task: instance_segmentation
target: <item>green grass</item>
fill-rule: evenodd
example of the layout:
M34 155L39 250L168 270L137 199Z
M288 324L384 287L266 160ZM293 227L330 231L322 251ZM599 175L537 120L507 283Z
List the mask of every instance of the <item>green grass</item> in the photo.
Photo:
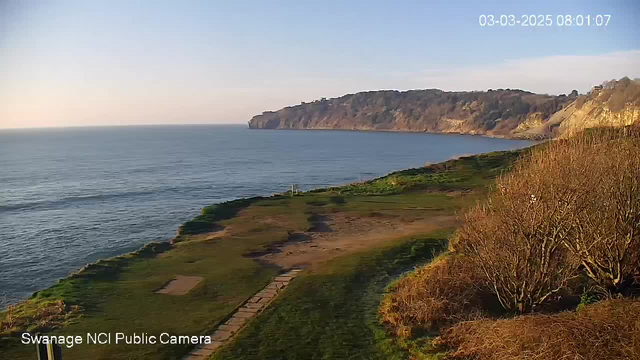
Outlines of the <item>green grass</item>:
M393 245L353 255L344 256L330 262L319 271L301 274L271 306L249 324L232 342L216 353L212 359L220 360L225 359L243 360L254 359L360 359L364 360L385 359L403 359L407 357L405 351L398 347L379 324L377 311L385 286L402 272L426 261L443 249L448 232L436 233L399 239Z
M74 323L51 333L70 335L77 334L84 335L88 332L117 332L157 334L164 332L179 334L205 334L212 330L226 315L250 296L268 283L277 272L275 268L266 267L239 255L239 250L233 243L221 242L213 244L202 241L179 246L162 257L129 262L115 277L103 278L82 277L68 279L38 295L41 299L58 298L80 305L85 311L81 318ZM64 350L64 359L171 359L185 353L188 349L180 346L109 346L80 346ZM175 274L204 276L205 280L186 296L163 296L152 293L172 278ZM0 350L12 359L33 359L32 348L17 344L17 339L4 340L6 349Z
M179 227L178 232L178 241L185 235L191 235L215 230L220 226L216 226L219 221L229 219L236 215L240 210L247 207L251 204L263 198L259 197L250 198L234 200L208 206L202 209L201 214L193 219L186 222Z
M506 164L514 161L526 151L526 150L495 152L479 155L463 157L436 164L414 169L405 170L392 173L380 178L362 183L353 184L331 189L341 194L362 195L380 195L397 194L408 190L427 189L441 191L482 186L493 179L507 168Z
M48 329L53 334L84 335L88 332L115 332L157 334L164 332L181 335L209 334L238 306L268 283L281 269L254 261L244 255L287 241L292 233L303 232L312 227L314 216L341 213L356 217L398 217L405 221L452 214L479 198L493 178L518 157L518 152L502 152L453 160L425 168L398 172L368 183L308 192L293 197L281 195L265 198L242 199L205 208L199 216L182 226L178 242L150 244L139 251L93 264L53 286L34 295L31 300L35 308L57 300L81 308L81 316L69 318L64 328ZM376 325L375 310L384 287L394 274L415 262L424 261L433 244L412 237L397 247L374 250L366 254L346 256L315 273L302 276L292 284L285 297L276 301L247 331L257 336L253 327L261 326L260 339L278 344L255 350L273 356L285 339L294 340L300 345L291 358L345 358L376 358L359 356L354 349L362 348L362 355L385 350L394 356L396 350L384 340L384 332ZM178 359L189 350L186 346L158 345L149 346L83 345L63 350L64 359ZM185 296L158 295L153 292L177 275L196 275L205 279ZM34 359L34 348L19 344L19 337L0 337L0 359ZM306 345L299 343L305 339L287 337L276 325L281 320L289 332L306 334ZM223 237L209 240L200 233L225 228L230 229ZM450 190L473 190L461 196ZM249 341L243 333L238 341ZM7 313L0 313L1 321Z

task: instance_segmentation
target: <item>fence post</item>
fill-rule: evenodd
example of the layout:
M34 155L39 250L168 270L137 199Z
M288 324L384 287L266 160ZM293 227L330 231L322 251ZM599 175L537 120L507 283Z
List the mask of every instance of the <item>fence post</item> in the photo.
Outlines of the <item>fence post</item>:
M56 344L50 343L48 344L36 344L37 350L37 360L62 360L62 351L60 346Z
M47 345L38 343L36 344L37 352L37 359L40 360L48 360L47 349Z

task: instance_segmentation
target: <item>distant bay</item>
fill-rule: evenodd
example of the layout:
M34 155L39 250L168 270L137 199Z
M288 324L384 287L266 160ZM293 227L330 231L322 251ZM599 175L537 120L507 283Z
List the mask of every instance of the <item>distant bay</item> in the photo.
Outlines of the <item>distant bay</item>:
M211 125L207 126L167 126L0 130L0 289L0 307L21 300L90 262L132 251L149 242L169 240L182 222L198 214L203 206L236 198L284 192L289 184L296 183L304 190L375 178L389 172L441 161L463 155L527 147L533 142L471 136L412 133L339 131L280 131L250 130L240 125Z

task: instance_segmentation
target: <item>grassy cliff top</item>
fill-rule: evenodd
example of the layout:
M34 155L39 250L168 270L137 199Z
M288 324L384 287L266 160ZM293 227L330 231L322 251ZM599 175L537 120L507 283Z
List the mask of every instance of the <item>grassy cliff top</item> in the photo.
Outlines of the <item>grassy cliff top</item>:
M30 359L34 356L32 346L21 345L17 336L22 330L44 331L54 334L85 334L89 332L116 332L157 334L165 332L181 335L209 335L232 311L264 286L282 269L294 264L306 268L293 285L271 308L275 318L266 313L249 324L248 335L260 328L261 338L242 337L228 347L228 358L256 358L254 354L238 355L238 350L250 339L252 346L260 346L266 353L316 357L332 353L350 356L360 353L362 344L367 343L374 349L380 344L391 352L401 351L385 339L384 332L372 325L377 306L376 300L360 304L361 297L349 296L341 290L346 286L373 292L372 299L381 296L384 285L393 274L426 260L442 246L442 242L457 225L455 213L480 199L495 176L507 169L522 151L512 151L470 156L424 167L397 172L368 182L306 192L296 196L278 195L262 198L242 199L205 208L201 215L183 225L174 244L152 244L138 252L92 264L48 289L38 292L29 301L1 313L2 329L14 336L0 338L0 353L12 359ZM190 348L184 345L127 346L115 345L80 345L63 351L64 359L109 358L171 359L183 356ZM204 279L185 296L166 296L154 292L177 275L198 276ZM271 341L271 322L279 323L285 314L307 314L303 317L293 315L285 327L293 331L286 343ZM50 322L43 305L67 306L71 314L64 314ZM318 285L327 290L321 302L299 294L317 293ZM332 308L352 309L352 316L343 316ZM27 314L27 322L16 319L21 314ZM314 337L305 336L305 331L315 331ZM308 325L299 324L304 317ZM339 339L340 349L333 347ZM293 332L299 325L298 336ZM363 265L351 267L355 262Z

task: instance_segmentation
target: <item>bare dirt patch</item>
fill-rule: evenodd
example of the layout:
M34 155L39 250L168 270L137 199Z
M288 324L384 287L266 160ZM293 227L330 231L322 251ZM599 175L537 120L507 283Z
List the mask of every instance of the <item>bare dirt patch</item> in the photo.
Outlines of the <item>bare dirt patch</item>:
M186 294L203 280L203 277L197 276L188 276L176 275L175 279L171 280L160 289L155 292L161 294L174 295L178 295L178 296Z
M458 226L459 222L454 215L439 215L410 222L406 222L394 217L366 217L344 214L333 214L314 217L314 226L291 241L281 244L263 253L253 255L261 261L271 263L287 268L314 265L343 254L376 247L390 241L406 236L428 232L443 228Z
M230 231L229 227L226 227L219 230L201 234L195 235L190 236L190 241L198 240L203 241L207 241L216 239L221 238L228 234L229 230Z

